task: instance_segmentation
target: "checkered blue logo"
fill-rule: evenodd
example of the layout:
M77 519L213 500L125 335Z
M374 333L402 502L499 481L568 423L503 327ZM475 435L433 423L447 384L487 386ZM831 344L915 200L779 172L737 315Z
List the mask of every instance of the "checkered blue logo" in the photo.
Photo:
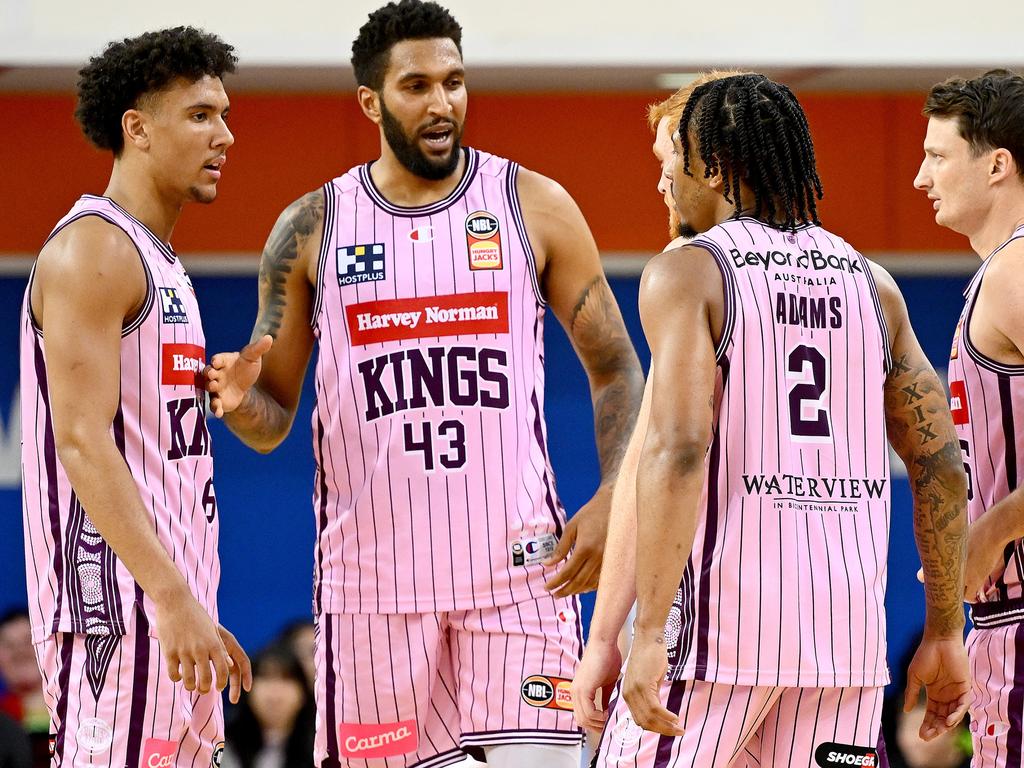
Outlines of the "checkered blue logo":
M170 287L160 287L159 290L162 311L163 323L168 324L183 324L188 323L188 319L185 307L178 293L179 289Z
M384 254L385 250L384 244L365 244L341 247L337 249L337 272L339 285L347 285L357 283L384 280L386 275Z

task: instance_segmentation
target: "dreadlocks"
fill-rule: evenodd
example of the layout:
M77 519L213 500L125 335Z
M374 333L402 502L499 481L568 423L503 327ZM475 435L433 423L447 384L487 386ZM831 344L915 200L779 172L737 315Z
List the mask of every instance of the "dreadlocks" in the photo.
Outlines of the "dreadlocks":
M815 201L823 196L822 186L816 170L813 146L804 112L790 89L759 74L743 74L711 81L694 89L685 106L679 124L679 133L684 154L684 170L690 176L690 136L694 136L707 178L721 171L725 199L734 203L737 217L743 212L740 191L741 180L754 192L754 217L791 229L808 222L819 224Z

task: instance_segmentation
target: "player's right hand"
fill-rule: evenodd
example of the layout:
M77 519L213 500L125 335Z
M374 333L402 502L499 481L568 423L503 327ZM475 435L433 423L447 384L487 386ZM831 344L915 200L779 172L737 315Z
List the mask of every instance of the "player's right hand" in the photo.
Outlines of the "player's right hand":
M257 380L262 368L262 358L272 347L273 337L265 335L243 347L238 353L219 353L213 356L203 373L207 390L210 396L210 406L214 415L219 418L238 408L248 391Z
M606 700L597 701L599 694L603 700L619 677L622 663L622 656L615 642L606 643L591 639L586 645L582 659L571 685L572 700L576 722L584 729L601 732L607 719Z
M215 686L222 691L229 681L229 672L232 661L223 641L218 627L190 593L157 603L155 620L157 635L170 680L183 683L186 690L206 694Z
M982 516L970 525L968 531L967 552L964 577L964 597L967 602L976 602L985 589L999 578L1005 565L1004 556L1005 540L999 531L993 526L993 522L998 520L998 516L987 514Z
M928 638L927 633L916 652L907 672L907 684L904 703L904 712L910 712L916 707L923 686L927 697L926 711L919 733L921 740L929 741L954 728L963 718L967 712L971 689L968 657L961 637Z

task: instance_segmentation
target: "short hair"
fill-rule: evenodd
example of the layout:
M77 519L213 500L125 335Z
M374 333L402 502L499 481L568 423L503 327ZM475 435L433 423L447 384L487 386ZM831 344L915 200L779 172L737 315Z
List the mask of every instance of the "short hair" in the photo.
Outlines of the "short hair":
M695 79L681 87L670 96L662 101L650 104L647 108L647 119L650 130L656 133L659 122L667 117L673 124L677 124L688 99L695 88L717 79L748 73L740 70L711 70L699 73Z
M401 0L397 2L391 2L370 14L366 23L360 28L357 38L353 41L351 61L358 85L368 87L375 91L381 90L388 65L390 50L396 44L405 40L418 40L438 38L450 38L462 56L462 28L449 11L436 3L422 0Z
M101 55L91 58L88 64L79 71L78 98L75 116L87 138L98 148L112 151L116 157L124 150L124 139L121 125L122 117L127 110L137 108L142 98L165 88L179 77L194 82L205 76L221 78L224 73L234 72L237 61L233 47L214 35L192 27L181 26L152 32L110 43Z
M0 616L0 630L10 624L23 619L27 621L31 619L27 608L22 606L17 606L9 609Z
M815 201L823 196L822 186L817 173L813 145L805 114L790 89L759 74L743 74L711 81L693 90L680 118L679 130L684 156L684 171L691 176L689 135L695 137L698 151L705 168L705 177L722 172L724 197L734 204L737 217L743 212L740 191L741 180L755 195L754 217L791 229L808 222L819 224Z
M1024 180L1024 77L1005 69L995 69L973 79L951 78L934 86L927 97L923 110L925 117L956 118L960 136L966 140L975 156L987 151L1002 148L1008 149L1016 164L1018 175Z

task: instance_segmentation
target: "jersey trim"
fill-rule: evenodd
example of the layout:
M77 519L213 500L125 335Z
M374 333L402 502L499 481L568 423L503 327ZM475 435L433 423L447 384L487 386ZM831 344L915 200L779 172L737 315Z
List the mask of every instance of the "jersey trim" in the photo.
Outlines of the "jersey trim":
M529 261L531 280L538 303L543 307L547 306L546 300L542 293L539 285L536 258L530 242L522 211L517 184L518 174L520 167L518 163L510 161L506 177L507 194L510 204L510 208L518 236Z
M478 163L477 153L473 148L465 147L465 166L462 178L454 190L445 198L429 205L417 207L405 207L396 205L387 200L374 184L370 170L372 162L359 166L358 175L360 183L374 204L391 215L411 218L432 215L448 208L460 200L469 187L476 175Z
M70 224L89 216L94 216L100 218L125 233L135 248L143 268L146 281L146 295L141 306L135 317L122 326L121 338L125 338L142 325L148 316L155 302L155 292L154 283L151 271L142 252L132 236L121 224L102 211L88 210L80 213L69 219L53 230L44 242L44 247L54 237ZM29 319L34 330L38 335L42 336L42 329L34 315L31 305L31 287L33 283L36 266L34 264L29 278L28 289L29 299L27 303Z
M1024 376L1024 364L1010 364L997 361L987 356L975 347L970 337L970 329L971 321L976 304L981 291L985 273L993 257L1013 241L1024 237L1024 230L1019 235L1015 234L992 252L968 286L967 291L970 295L968 301L968 307L961 333L961 340L964 349L972 360L983 368L1000 375L1011 376Z
M177 261L176 255L170 247L155 235L146 225L123 208L109 197L85 194L81 197L85 198L106 201L118 211L138 225L158 249L167 261L172 264Z
M322 240L318 255L317 278L314 288L314 302L310 317L310 323L313 328L317 327L322 306L323 298L323 285L325 277L328 251L333 240L336 197L333 188L333 182L328 182L323 185L322 190L324 197L324 210Z
M738 290L736 286L734 271L728 266L727 258L724 253L716 243L708 239L698 239L689 244L707 251L714 259L723 279L723 288L724 310L723 325L720 336L715 345L715 362L721 364L734 331Z
M892 367L892 359L891 340L881 303L877 285L872 274L870 262L861 253L854 251L863 265L876 315L882 336L884 361L884 371L887 375Z
M971 604L970 610L971 620L976 629L988 629L1017 623L1024 619L1024 596L1005 600Z

